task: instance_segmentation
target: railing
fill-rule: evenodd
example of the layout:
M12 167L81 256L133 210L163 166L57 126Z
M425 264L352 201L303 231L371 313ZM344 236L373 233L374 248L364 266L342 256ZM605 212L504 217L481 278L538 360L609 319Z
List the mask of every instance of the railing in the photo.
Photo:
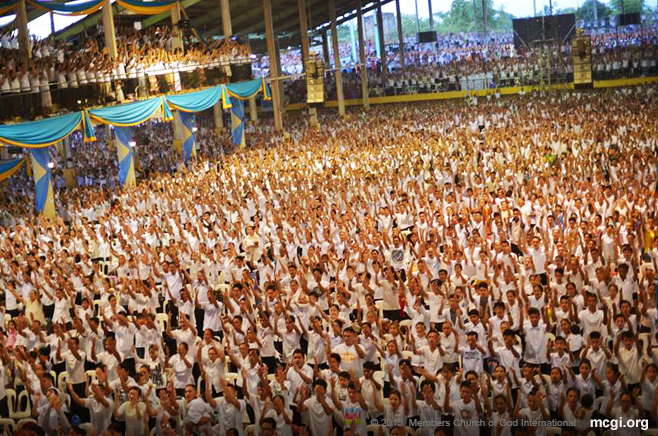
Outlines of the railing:
M201 66L197 65L138 72L115 76L110 79L98 78L93 83L83 80L52 81L47 84L30 86L30 89L5 89L0 92L0 121L19 119L23 121L62 112L70 112L86 107L116 103L131 99L141 99L160 94L177 92L225 83L231 79L226 67L251 63L250 58L241 58L228 62L214 62Z

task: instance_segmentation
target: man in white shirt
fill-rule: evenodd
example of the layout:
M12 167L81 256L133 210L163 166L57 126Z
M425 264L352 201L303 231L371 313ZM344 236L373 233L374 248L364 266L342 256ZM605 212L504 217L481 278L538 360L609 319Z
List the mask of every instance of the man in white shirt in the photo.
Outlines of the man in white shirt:
M302 393L297 404L297 409L299 413L303 413L307 412L310 425L310 434L317 436L329 436L333 434L332 421L334 410L329 404L329 398L327 395L327 384L325 380L321 379L316 379L313 383L314 396L310 397L310 392L308 388L303 388Z
M350 327L348 327L343 330L343 337L344 343L337 345L332 351L328 343L327 346L327 354L336 353L341 356L341 362L340 367L342 371L354 371L354 377L362 377L362 363L366 356L366 355L362 348L358 345L354 329Z
M73 391L80 397L86 397L86 383L84 366L85 366L86 355L83 351L79 350L79 341L78 337L68 338L68 350L62 353L60 345L57 350L57 360L63 359L65 362L68 382L72 384ZM74 402L71 406L71 410L74 415L78 415L83 422L89 422L89 413L88 409Z

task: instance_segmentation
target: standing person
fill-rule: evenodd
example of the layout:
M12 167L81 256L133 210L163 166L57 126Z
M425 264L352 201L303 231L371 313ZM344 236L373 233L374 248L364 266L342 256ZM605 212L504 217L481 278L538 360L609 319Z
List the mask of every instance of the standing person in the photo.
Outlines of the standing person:
M67 377L75 393L81 398L86 397L86 385L85 366L86 356L85 352L79 349L79 341L78 337L68 338L68 350L62 353L61 344L57 349L57 360L63 359L65 363ZM71 412L79 417L82 422L89 422L89 413L88 409L75 402L71 406Z
M327 395L327 384L325 380L321 379L316 379L313 383L314 396L310 396L310 391L306 386L302 387L301 394L297 403L297 409L298 413L308 412L311 434L315 436L328 436L333 434L332 417L334 413L334 409L329 404L329 398Z
M137 387L132 387L129 392L128 401L121 404L115 395L114 414L115 419L125 421L126 425L125 436L143 436L148 425L147 404L140 400L141 396L141 390Z

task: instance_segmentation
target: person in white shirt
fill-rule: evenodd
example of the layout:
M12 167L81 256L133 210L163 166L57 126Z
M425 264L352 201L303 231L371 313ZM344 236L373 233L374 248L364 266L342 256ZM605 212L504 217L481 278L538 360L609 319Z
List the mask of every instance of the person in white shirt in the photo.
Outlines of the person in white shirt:
M224 393L223 397L217 398L213 398L210 390L208 381L206 379L206 390L205 394L206 400L212 409L216 410L219 414L219 422L215 428L218 434L227 434L228 430L233 429L237 430L239 436L243 436L244 429L242 423L243 417L246 412L246 404L244 400L238 400L234 385L228 384L223 377L220 380L220 386Z
M297 409L299 413L303 413L307 412L310 424L310 433L315 436L329 436L333 434L332 419L335 410L329 404L329 398L327 395L327 384L325 380L321 379L316 379L313 383L313 389L314 395L310 396L310 391L307 387L303 387L297 403Z
M77 395L81 397L86 397L86 384L85 369L86 354L79 349L80 342L77 337L68 339L68 350L62 353L60 345L57 350L57 360L62 359L65 361L67 377L69 382ZM73 403L71 409L72 413L79 416L83 422L88 422L89 418L89 410L77 403Z

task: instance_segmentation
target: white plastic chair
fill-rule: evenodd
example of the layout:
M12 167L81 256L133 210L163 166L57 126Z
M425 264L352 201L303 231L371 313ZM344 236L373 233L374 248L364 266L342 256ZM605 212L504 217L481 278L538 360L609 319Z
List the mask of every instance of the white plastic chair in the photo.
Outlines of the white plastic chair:
M92 436L93 432L93 426L89 423L84 423L79 426L81 429L85 431L87 436Z
M37 425L37 421L33 419L29 418L25 418L27 419L22 419L17 422L16 427L17 430L21 429L24 426L30 423Z
M60 373L57 379L57 386L59 390L63 393L67 392L67 386L66 386L68 379L68 373L64 371L64 372Z
M13 419L7 418L0 418L0 428L2 428L2 435L7 435L14 434L15 428L15 423Z
M559 427L547 427L546 430L546 435L549 436L560 436L562 432L562 429Z
M224 377L226 380L228 385L229 384L235 384L235 382L238 378L240 376L236 373L228 372L229 373L225 373Z

